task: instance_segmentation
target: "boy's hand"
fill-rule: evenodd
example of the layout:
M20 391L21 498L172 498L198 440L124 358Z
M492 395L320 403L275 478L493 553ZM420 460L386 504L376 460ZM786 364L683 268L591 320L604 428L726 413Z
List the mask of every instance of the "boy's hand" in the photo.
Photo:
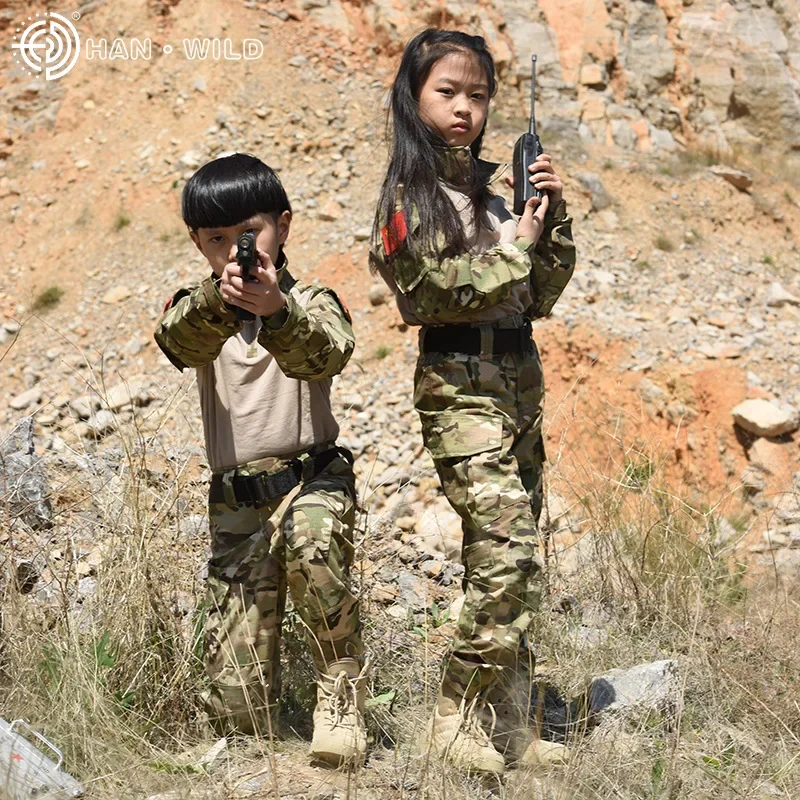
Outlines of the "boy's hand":
M241 268L237 262L231 262L226 265L221 276L220 288L224 300L233 305L238 306L258 316L270 317L286 305L286 298L280 289L276 270L268 253L258 249L257 253L261 264L254 270L250 269L250 277L257 280L243 281Z

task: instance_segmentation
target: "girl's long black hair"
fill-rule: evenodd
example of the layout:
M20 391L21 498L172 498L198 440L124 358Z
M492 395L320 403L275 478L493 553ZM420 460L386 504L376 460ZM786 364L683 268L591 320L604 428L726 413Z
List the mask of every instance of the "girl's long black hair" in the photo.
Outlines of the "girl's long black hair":
M402 184L402 201L409 227L407 245L412 253L425 256L448 257L465 252L468 248L464 226L453 204L439 184L437 167L441 156L436 151L447 147L445 140L420 119L418 103L421 90L434 64L443 57L453 53L474 54L486 75L490 98L497 92L494 62L483 38L458 31L449 31L430 28L415 36L406 47L391 91L390 118L392 143L389 166L381 190L373 228L373 244L380 245L381 230L394 216L397 210L398 188ZM473 183L469 190L476 225L487 222L486 211L492 193L485 179L473 170ZM485 128L471 145L473 157L479 157ZM419 228L411 232L411 210L413 206L419 217Z

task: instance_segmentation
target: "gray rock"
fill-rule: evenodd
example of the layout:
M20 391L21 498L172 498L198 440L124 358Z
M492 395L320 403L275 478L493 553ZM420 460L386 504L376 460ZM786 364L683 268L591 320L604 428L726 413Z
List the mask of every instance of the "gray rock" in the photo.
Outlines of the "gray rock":
M37 387L33 387L11 399L9 404L10 408L17 411L22 410L32 405L38 404L41 400L42 394L41 390Z
M595 173L583 171L576 173L576 177L584 188L589 192L593 211L599 211L604 209L611 205L611 200L599 176Z
M759 398L743 401L731 411L735 424L744 430L757 436L775 437L792 432L800 428L800 411L791 407L780 407L764 399Z
M52 509L49 497L50 493L49 484L42 460L35 455L33 436L33 422L31 417L24 417L13 429L5 441L0 444L0 505L8 504L12 518L19 518L32 528L36 530L52 527Z
M425 610L429 606L430 600L427 582L413 573L403 569L398 575L396 580L400 595L399 599L402 604L413 611L417 612Z
M592 681L589 691L590 708L593 713L610 712L622 713L655 710L665 711L674 708L679 703L681 686L679 664L674 660L664 660L650 663L638 665L628 669L614 669L597 677Z

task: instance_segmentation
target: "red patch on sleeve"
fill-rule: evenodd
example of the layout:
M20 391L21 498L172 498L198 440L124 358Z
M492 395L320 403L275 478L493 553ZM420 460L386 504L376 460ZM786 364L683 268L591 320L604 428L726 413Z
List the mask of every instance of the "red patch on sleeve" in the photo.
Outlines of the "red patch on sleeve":
M397 212L387 226L381 228L381 233L385 254L388 256L392 255L401 245L407 237L408 233L405 216L403 210Z
M161 313L165 313L168 311L172 304L174 297L170 297L167 301L164 306L163 312Z

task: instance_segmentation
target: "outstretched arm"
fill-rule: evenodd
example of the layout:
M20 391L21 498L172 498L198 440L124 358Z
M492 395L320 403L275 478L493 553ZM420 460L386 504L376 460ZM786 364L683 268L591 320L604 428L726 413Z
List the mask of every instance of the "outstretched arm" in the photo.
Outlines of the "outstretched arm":
M314 293L305 306L301 305L293 291L286 294L286 305L276 313L264 319L259 335L259 343L273 355L286 376L300 380L313 381L328 379L341 372L351 357L355 343L349 314L334 292L326 288L313 288Z
M197 288L179 290L168 303L155 331L154 337L159 347L178 369L195 368L209 363L217 357L227 339L241 328L234 311L225 305L219 289L219 278L207 277Z

